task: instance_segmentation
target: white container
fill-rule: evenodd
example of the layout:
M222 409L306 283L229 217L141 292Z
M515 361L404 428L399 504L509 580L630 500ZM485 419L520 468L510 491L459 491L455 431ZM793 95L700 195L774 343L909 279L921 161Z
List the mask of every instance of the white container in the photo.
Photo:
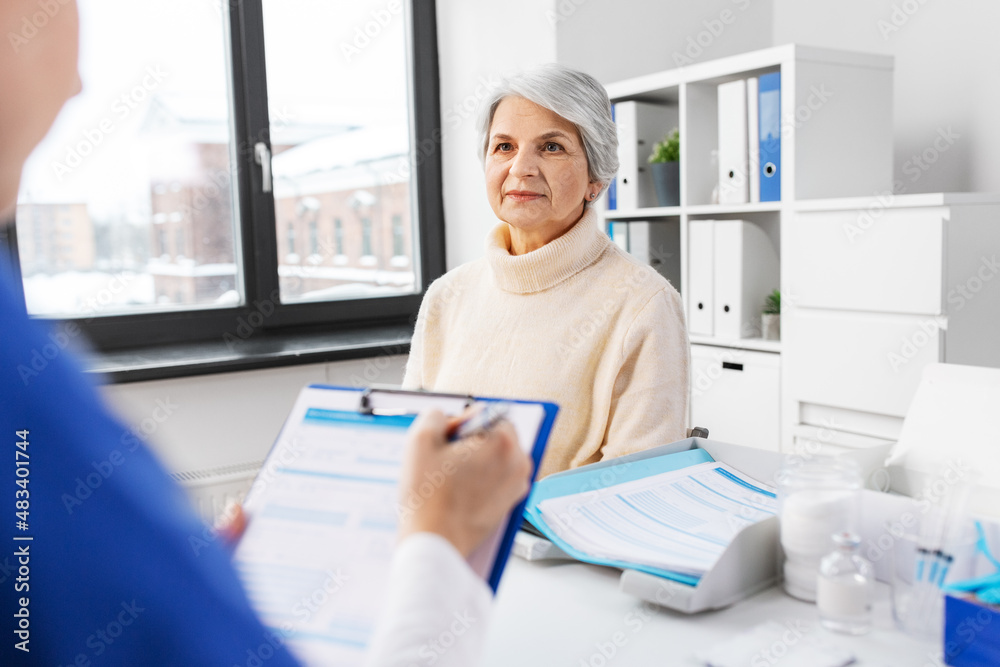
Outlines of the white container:
M794 597L808 601L816 600L817 577L821 559L835 547L831 536L837 533L857 530L861 482L859 467L853 460L815 456L806 458L787 458L777 476L781 542L785 555L784 575L786 592Z

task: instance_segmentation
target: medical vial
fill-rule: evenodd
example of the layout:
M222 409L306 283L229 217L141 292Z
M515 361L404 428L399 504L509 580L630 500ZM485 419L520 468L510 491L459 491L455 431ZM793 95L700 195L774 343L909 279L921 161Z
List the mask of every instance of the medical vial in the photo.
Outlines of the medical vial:
M821 624L826 628L836 632L854 635L864 634L871 630L872 624L871 602L874 578L872 564L859 554L860 538L855 534L847 531L834 534L835 550L821 560L816 601Z

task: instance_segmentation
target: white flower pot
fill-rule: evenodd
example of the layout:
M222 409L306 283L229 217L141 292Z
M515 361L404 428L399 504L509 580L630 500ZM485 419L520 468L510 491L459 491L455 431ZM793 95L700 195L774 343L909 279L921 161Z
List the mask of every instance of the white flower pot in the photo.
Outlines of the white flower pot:
M761 324L762 338L766 340L780 340L780 314L761 314Z

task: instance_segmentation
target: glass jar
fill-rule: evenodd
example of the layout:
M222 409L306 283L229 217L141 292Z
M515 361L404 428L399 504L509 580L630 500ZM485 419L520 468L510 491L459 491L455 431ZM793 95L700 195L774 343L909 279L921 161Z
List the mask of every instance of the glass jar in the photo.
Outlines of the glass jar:
M817 585L817 605L821 624L828 629L837 632L855 635L867 633L872 627L871 603L874 578L872 565L859 554L860 540L856 533L842 532L833 536L837 547L821 561Z
M856 532L861 484L860 472L856 462L847 459L817 456L804 457L788 457L783 463L777 477L781 543L785 554L784 585L786 592L794 597L808 601L816 600L816 587L820 561L833 547L832 535L845 531Z

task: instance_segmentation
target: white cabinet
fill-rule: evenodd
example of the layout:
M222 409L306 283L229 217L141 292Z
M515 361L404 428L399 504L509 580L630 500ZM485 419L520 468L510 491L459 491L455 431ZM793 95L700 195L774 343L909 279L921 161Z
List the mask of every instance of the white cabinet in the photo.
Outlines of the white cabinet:
M790 251L785 262L785 290L796 305L820 308L888 313L939 314L942 306L943 236L948 211L940 207L882 209L877 219L868 224L866 210L801 211L783 231L783 240Z
M1000 197L984 195L930 194L889 197L798 202L782 228L783 358L783 444L789 450L807 439L802 429L823 429L833 441L846 435L894 441L928 362L941 362L1000 367Z
M777 432L783 449L819 446L832 452L895 441L925 364L935 361L1000 367L1000 196L933 194L897 196L892 194L892 57L786 45L639 77L607 86L612 102L638 101L661 108L663 128L677 120L680 134L680 206L650 207L649 192L636 199L647 207L602 212L605 223L642 221L671 237L664 247L679 248L672 267L658 267L682 293L692 345L692 425L708 426L712 437L773 449ZM726 205L712 203L718 180L719 84L781 72L781 201ZM718 276L711 226L697 224L706 220L741 220L764 231L778 258L753 258L778 263L782 296L782 342L762 341L742 327L739 340L720 337L716 299ZM744 364L739 373L722 364Z
M753 338L767 291L739 300L739 322L733 327L720 326L720 320L735 318L733 305L716 304L716 260L692 261L693 254L708 258L714 235L694 223L707 220L742 221L756 237L765 236L772 253L767 257L748 256L747 262L764 261L777 266L778 279L770 277L771 285L783 282L784 242L780 238L798 199L866 195L892 187L892 57L846 52L791 44L660 72L608 85L612 103L635 102L659 106L664 130L677 125L680 133L680 206L652 207L650 193L638 193L633 200L647 206L603 211L604 223L647 222L677 236L667 245L679 248L673 270L660 269L682 294L692 343L692 423L708 427L713 438L774 449L781 438L782 343ZM719 84L775 73L780 73L780 201L720 205L713 200L719 176ZM631 142L622 156L624 173L648 168L649 145L645 154L635 154ZM721 373L710 388L698 393L698 377L709 373ZM743 365L742 372L723 367L718 355L744 358L726 363ZM648 181L639 178L640 187L649 187Z
M776 353L752 351L718 346L691 345L691 425L708 428L711 439L778 451L780 443L779 399L780 395L780 355Z

